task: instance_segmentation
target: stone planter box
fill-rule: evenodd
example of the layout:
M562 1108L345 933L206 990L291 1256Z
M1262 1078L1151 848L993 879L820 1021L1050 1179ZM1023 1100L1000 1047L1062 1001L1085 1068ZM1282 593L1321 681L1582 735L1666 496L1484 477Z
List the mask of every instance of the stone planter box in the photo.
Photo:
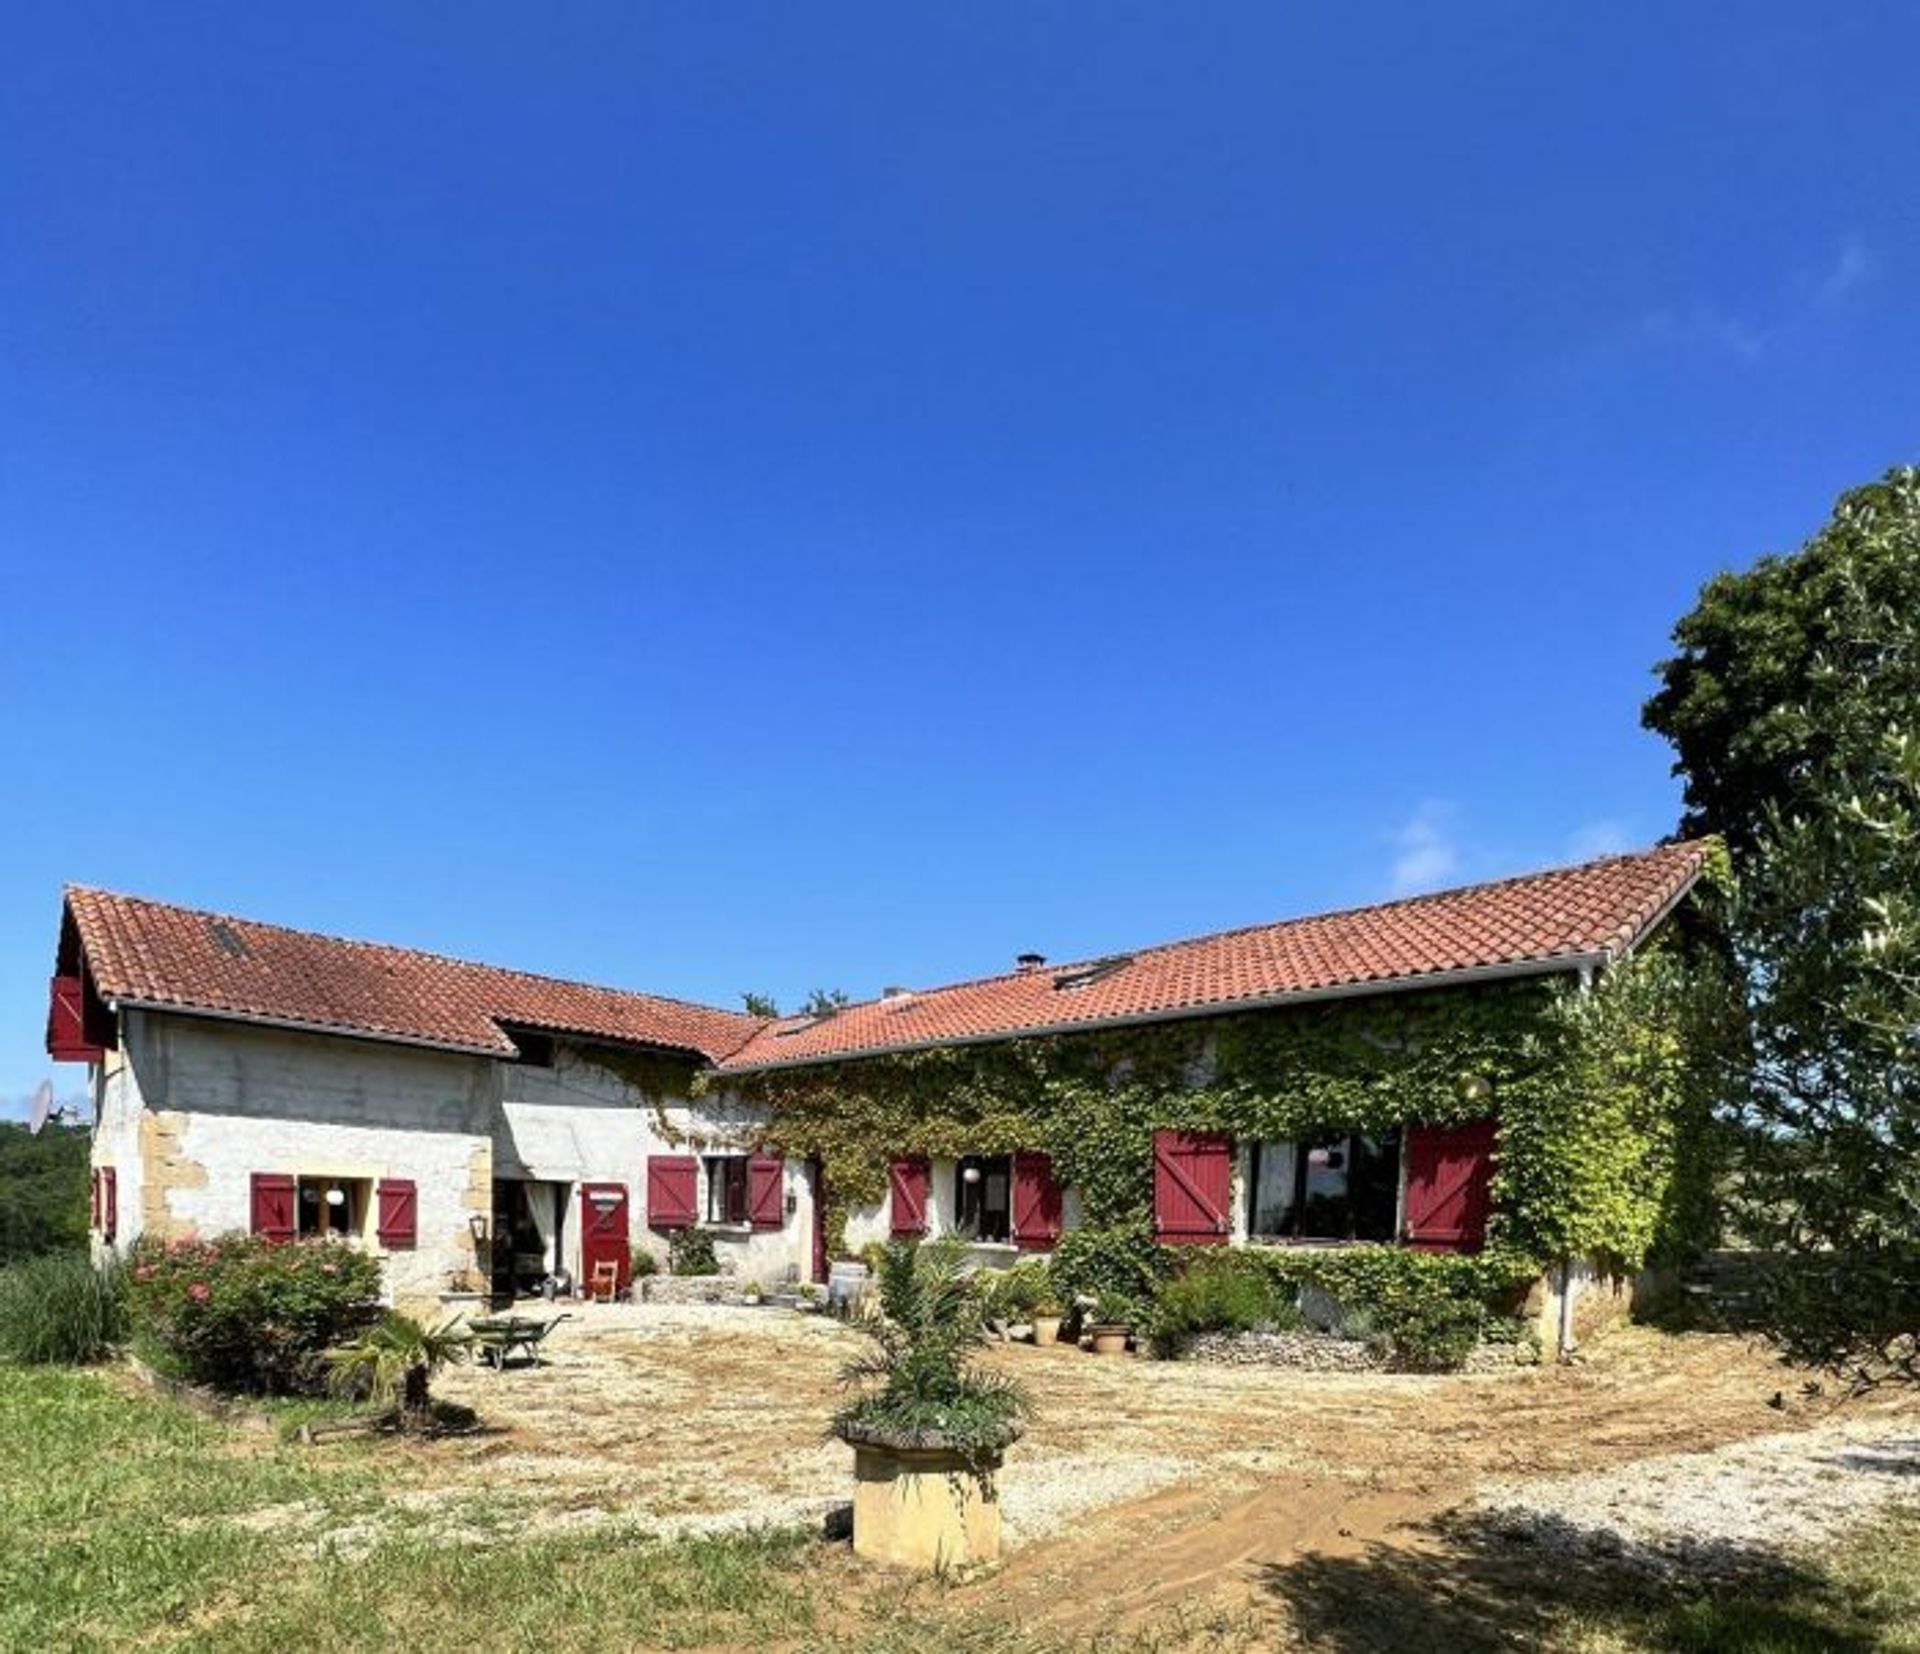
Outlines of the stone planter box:
M996 1481L1003 1453L973 1459L946 1445L901 1445L882 1438L843 1433L855 1452L855 1491L853 1505L853 1550L864 1559L928 1572L994 1561L1001 1552L1001 1514Z

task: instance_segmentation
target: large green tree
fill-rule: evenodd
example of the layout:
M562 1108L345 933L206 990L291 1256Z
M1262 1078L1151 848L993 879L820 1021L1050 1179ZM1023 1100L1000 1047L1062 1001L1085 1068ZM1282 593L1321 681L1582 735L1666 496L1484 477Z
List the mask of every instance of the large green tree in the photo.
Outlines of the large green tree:
M1768 1328L1791 1354L1866 1381L1920 1378L1920 469L1902 468L1841 498L1829 523L1797 552L1714 578L1675 632L1680 651L1660 668L1664 686L1645 708L1646 724L1673 742L1686 786L1686 831L1720 833L1734 851L1735 884L1728 910L1729 939L1749 994L1750 1054L1728 1091L1743 1150L1733 1197L1745 1232L1784 1255L1764 1302Z
M23 1123L0 1122L0 1265L49 1252L85 1246L88 1234L88 1174L90 1137L86 1130L53 1123L34 1136Z

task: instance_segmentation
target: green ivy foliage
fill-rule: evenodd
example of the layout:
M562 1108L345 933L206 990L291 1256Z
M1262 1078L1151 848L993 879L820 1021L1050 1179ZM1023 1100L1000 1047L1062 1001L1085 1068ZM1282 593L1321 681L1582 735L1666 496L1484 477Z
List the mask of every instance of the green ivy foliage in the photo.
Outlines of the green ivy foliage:
M1676 945L1648 948L1584 991L1563 978L1344 1000L1244 1015L882 1056L745 1077L737 1088L773 1113L769 1137L788 1153L819 1157L827 1176L830 1234L843 1235L846 1211L882 1200L890 1158L1045 1149L1081 1200L1083 1232L1063 1237L1055 1269L1067 1290L1141 1291L1166 1269L1144 1225L1152 1203L1154 1129L1225 1130L1237 1140L1288 1140L1330 1130L1375 1133L1410 1123L1457 1124L1492 1113L1498 1121L1494 1220L1476 1278L1508 1283L1566 1255L1592 1253L1630 1270L1661 1245L1677 1250L1704 1242L1714 1166L1707 1120L1727 1023L1725 979L1708 950ZM1342 1266L1356 1270L1442 1267L1425 1262Z

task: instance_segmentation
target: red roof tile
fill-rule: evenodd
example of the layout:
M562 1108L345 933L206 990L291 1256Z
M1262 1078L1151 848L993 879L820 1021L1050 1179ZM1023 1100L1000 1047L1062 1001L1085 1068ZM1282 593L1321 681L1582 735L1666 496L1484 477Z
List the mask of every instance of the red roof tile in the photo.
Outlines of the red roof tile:
M516 1051L503 1025L692 1051L731 1072L1239 1007L1367 987L1412 988L1472 972L1564 970L1613 958L1643 936L1700 875L1705 847L1679 843L1566 868L1374 906L1203 936L1114 956L945 986L850 1006L830 1018L765 1021L692 1003L515 972L413 950L328 937L86 888L69 887L66 907L100 995L108 999L505 1056Z
M491 967L408 949L331 937L80 887L68 888L66 903L99 994L109 999L503 1056L516 1053L502 1023L616 1042L684 1049L713 1060L737 1048L761 1024L737 1013L641 993L626 992Z
M824 1020L789 1018L766 1025L718 1066L739 1071L1171 1015L1214 1012L1241 1006L1379 985L1410 988L1460 973L1564 970L1613 958L1637 941L1699 877L1705 853L1700 844L1677 844L1575 866L1368 907L1297 919L1150 947L1110 960L1057 965L853 1005Z

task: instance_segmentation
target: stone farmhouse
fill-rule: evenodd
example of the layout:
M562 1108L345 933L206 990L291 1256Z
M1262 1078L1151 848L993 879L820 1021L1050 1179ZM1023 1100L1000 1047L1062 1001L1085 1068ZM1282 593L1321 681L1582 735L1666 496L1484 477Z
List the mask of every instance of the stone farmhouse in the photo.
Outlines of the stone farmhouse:
M77 887L65 891L46 1039L54 1058L90 1065L95 1245L246 1229L284 1238L328 1234L383 1253L395 1301L423 1301L461 1290L531 1293L556 1274L584 1284L605 1267L624 1285L636 1249L664 1258L676 1230L704 1229L728 1272L770 1283L825 1278L829 1249L821 1166L780 1156L770 1112L742 1098L751 1077L893 1054L1050 1037L1530 978L1588 978L1645 943L1686 899L1704 870L1704 846L1683 844L1355 910L1247 928L1060 966L1026 954L1010 973L944 987L896 990L829 1015L764 1019L644 993L592 986ZM1310 1245L1367 1242L1474 1251L1486 1231L1494 1133L1487 1121L1327 1141L1237 1143L1216 1134L1165 1132L1155 1142L1153 1223L1161 1240ZM893 1235L963 1232L988 1263L1051 1247L1079 1218L1076 1190L1057 1184L1045 1152L895 1159L884 1199L849 1212L835 1249Z

